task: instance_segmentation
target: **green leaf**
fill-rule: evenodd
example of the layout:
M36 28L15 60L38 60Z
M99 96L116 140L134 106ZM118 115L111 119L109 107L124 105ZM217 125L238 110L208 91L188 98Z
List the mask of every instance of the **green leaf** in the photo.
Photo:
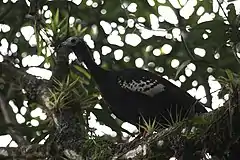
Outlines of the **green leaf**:
M88 72L87 70L86 70L82 67L78 65L73 65L77 72L81 74L79 75L83 75L88 79L92 78L91 77L91 76Z
M202 1L198 1L198 3L200 3L204 8L206 12L211 12L214 10L212 9L213 7L212 8L213 4L212 1L204 0Z
M55 26L57 26L59 22L59 9L57 9L55 14L53 24L54 22Z
M203 118L205 117L200 116L196 116L190 120L193 124L194 125L202 125L210 123L205 119Z
M232 82L234 79L234 77L232 71L228 69L225 70L225 71L229 80Z
M57 34L57 32L59 21L59 9L57 8L53 18L51 18L52 23L51 24L51 28L54 34Z

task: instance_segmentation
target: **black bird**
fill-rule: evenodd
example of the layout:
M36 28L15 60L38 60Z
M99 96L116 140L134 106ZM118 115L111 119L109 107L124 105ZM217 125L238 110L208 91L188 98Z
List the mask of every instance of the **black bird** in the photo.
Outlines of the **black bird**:
M95 63L91 55L92 53L90 49L81 37L71 37L62 43L63 46L66 46L74 52L79 60L84 62L97 84L103 98L110 106L111 111L121 120L132 123L134 125L143 124L142 118L147 121L154 120L161 124L165 124L169 121L174 122L180 118L185 118L192 116L196 113L203 113L207 112L203 105L183 90L162 77L151 72L136 68L120 70L121 71L109 71L102 68Z

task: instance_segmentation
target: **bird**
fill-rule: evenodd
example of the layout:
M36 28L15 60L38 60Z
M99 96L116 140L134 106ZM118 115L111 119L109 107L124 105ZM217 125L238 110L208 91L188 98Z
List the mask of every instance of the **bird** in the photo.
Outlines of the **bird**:
M197 100L181 88L178 87L158 74L139 68L127 68L120 70L107 70L96 64L92 56L92 51L82 37L73 36L66 39L66 40L60 44L74 52L78 60L84 63L95 81L102 96L105 102L108 104L111 111L116 117L125 122L128 122L136 126L145 125L145 122L156 122L161 125L167 124L170 122L175 122L178 120L188 118L197 114L206 113L207 111L204 105Z

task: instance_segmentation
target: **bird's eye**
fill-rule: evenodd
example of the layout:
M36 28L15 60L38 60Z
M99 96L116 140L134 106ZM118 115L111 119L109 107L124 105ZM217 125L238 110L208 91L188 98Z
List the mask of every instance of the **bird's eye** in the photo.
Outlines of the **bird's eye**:
M71 39L71 43L75 44L76 43L76 39Z

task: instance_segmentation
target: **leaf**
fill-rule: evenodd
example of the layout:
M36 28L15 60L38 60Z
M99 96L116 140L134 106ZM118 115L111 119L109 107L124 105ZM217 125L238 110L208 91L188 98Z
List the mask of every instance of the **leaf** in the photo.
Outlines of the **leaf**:
M57 31L59 23L59 10L57 7L56 13L55 11L54 17L51 18L52 23L51 24L51 28L54 34L57 34Z
M192 60L187 60L183 62L177 69L176 75L175 76L175 80L177 78L182 71L191 61Z
M225 70L225 71L229 80L232 82L234 79L234 77L232 71L228 69Z
M79 75L80 72L80 76L83 75L88 79L92 78L91 77L91 75L82 67L78 65L74 65L73 69L74 68L77 70L74 70L78 72L79 73L75 73Z
M213 10L213 6L212 8L213 4L212 1L202 0L204 1L198 1L198 3L200 3L204 8L206 12L212 12Z
M59 9L57 9L54 17L54 21L53 21L56 27L58 25L59 21Z
M193 124L194 125L202 125L210 123L206 120L206 118L205 120L203 116L196 116L190 120Z

